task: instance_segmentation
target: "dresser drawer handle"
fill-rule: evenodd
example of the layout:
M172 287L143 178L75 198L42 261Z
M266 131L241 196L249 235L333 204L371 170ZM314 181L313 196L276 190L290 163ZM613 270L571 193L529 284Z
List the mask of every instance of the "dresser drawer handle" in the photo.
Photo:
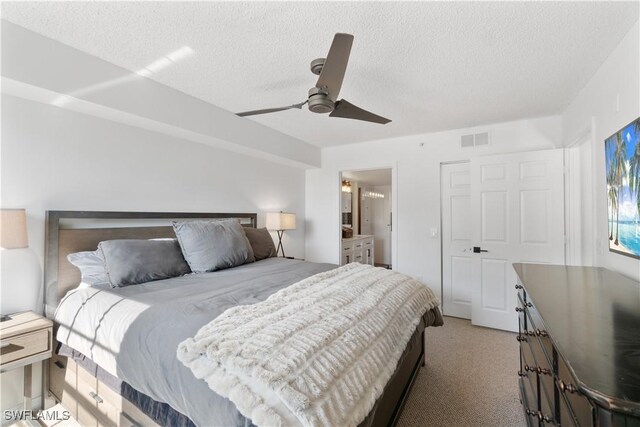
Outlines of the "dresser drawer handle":
M517 290L523 289L523 286L516 284L515 287L516 291Z
M523 377L527 377L528 375L527 373L520 371L517 372L518 376Z
M548 335L548 333L544 330L536 329L536 335L538 336L547 337Z
M516 307L515 310L517 312L524 312L524 308L518 307Z
M562 392L573 393L577 392L577 388L573 385L571 384L567 384L560 380L558 384L559 387Z
M516 337L517 341L521 342L525 342L527 341L526 337L522 336L523 335L519 335Z
M526 305L526 306L530 308L534 306L533 305L531 302L527 302Z
M532 336L536 336L536 333L533 331L527 331L529 330L525 331L526 335Z
M546 368L544 368L538 367L537 370L538 374L545 375L551 375L551 373L550 369Z
M536 410L526 409L526 411L525 411L528 416L532 416L537 417L538 415L538 411Z
M104 402L101 396L100 396L96 393L92 391L88 394L98 403L102 403Z
M533 366L525 365L524 367L525 371L534 373L537 372L537 367Z
M545 415L540 411L539 411L537 416L538 416L540 422L543 423L553 423L553 418L547 415Z

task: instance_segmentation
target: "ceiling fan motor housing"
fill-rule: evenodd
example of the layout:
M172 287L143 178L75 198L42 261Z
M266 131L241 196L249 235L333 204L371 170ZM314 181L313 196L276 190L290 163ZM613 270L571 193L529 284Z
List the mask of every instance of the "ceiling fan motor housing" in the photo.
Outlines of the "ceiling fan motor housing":
M334 101L330 98L328 94L320 89L314 87L309 90L308 105L309 110L315 113L325 114L334 111Z

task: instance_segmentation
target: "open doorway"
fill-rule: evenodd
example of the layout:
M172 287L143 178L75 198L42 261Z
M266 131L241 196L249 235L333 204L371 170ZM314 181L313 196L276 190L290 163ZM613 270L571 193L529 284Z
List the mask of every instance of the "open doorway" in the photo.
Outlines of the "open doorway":
M342 230L341 251L341 264L356 262L392 269L392 169L383 169L352 171L342 171L341 176L341 226Z

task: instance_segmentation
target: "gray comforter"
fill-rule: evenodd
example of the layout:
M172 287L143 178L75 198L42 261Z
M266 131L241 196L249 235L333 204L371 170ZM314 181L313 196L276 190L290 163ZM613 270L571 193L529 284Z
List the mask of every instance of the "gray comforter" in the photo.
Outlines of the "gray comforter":
M134 388L160 402L164 402L187 416L197 425L243 425L246 421L231 402L211 391L205 382L197 379L176 357L176 349L180 342L195 335L198 330L230 307L262 301L280 289L317 273L335 268L329 264L318 264L279 258L269 259L222 271L186 276L116 289L104 290L92 288L78 289L69 293L58 307L55 318L60 325L57 334L58 341L82 353L108 372L128 383Z

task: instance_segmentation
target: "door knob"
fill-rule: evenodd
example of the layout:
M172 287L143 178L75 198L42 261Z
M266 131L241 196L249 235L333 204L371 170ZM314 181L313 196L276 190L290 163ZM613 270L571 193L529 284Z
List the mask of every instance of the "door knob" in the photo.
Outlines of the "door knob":
M488 252L487 250L483 250L479 247L473 247L473 252L475 253Z

